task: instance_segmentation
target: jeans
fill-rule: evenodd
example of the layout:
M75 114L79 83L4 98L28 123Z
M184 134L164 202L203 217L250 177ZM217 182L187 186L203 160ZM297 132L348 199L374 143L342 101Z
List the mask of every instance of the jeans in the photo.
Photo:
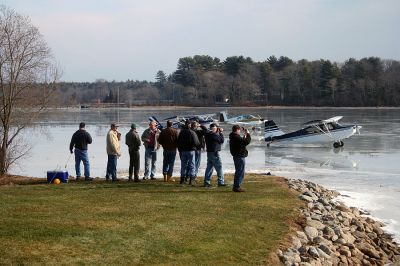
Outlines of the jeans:
M241 185L243 181L245 172L245 157L243 157L233 156L234 164L235 167L234 182L233 188L236 189L240 188Z
M85 178L91 177L90 176L90 167L88 155L88 151L86 150L75 149L74 151L75 155L75 163L76 177L81 177L80 164L81 160L83 162L84 168L84 174Z
M181 170L180 175L181 173L181 178L185 179L189 177L190 179L194 179L195 177L195 151L182 151L180 152L181 166Z
M150 174L151 179L152 178L154 178L156 170L157 151L153 148L155 147L147 147L145 150L145 168L144 177L147 178L148 178ZM151 166L151 171L150 169Z
M117 162L118 156L116 155L108 155L107 168L106 179L108 180L111 176L112 180L116 180L117 178L117 172L116 170L117 166Z
M174 163L175 163L176 154L176 150L170 151L172 150L164 150L163 153L163 174L167 174L168 176L172 176L173 172Z
M195 150L195 167L194 176L197 177L199 168L200 167L201 159L201 150Z
M139 178L140 160L140 155L139 151L135 150L129 150L130 159L129 166L129 179L133 178L132 177L133 174L134 176L134 178L137 179Z
M225 183L224 180L224 176L222 168L221 158L219 154L219 152L207 152L207 166L205 171L204 184L211 184L211 177L213 172L213 168L215 168L217 173L218 179L218 184L220 185Z

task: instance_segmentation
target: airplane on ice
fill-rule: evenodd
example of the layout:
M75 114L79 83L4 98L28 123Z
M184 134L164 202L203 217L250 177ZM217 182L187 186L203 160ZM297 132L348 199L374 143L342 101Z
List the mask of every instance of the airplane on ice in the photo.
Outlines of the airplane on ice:
M285 133L277 126L273 120L269 120L265 121L265 127L264 136L267 146L278 144L320 144L333 143L334 148L338 148L344 146L343 140L350 137L356 133L360 134L359 129L363 127L354 124L348 125L341 125L338 121L343 118L341 115L324 120L313 120L305 123L303 128L289 133Z
M259 116L255 116L250 114L246 114L229 118L228 117L226 112L220 112L220 122L222 123L235 124L249 126L258 126L264 122L264 119Z

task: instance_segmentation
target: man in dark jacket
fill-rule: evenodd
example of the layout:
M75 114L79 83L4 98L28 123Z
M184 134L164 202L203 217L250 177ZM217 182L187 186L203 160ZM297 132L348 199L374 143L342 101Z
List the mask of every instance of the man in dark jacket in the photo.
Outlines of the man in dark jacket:
M199 140L200 145L196 147L195 154L195 178L197 178L198 172L201 162L201 153L203 148L204 150L205 146L205 133L208 131L205 131L199 127L199 123L197 121L193 121L192 123L191 121L191 128L196 134Z
M175 163L176 155L177 144L178 134L177 130L172 127L173 125L172 121L168 120L167 123L167 128L162 130L159 136L159 143L163 148L163 172L164 182L168 182L172 181L173 168Z
M197 146L201 145L196 134L193 130L190 129L190 124L186 123L184 127L180 131L177 142L177 146L180 154L181 164L181 172L180 183L183 184L187 179L191 180L189 182L190 185L194 185L195 175L195 152Z
M226 186L224 180L224 176L222 168L221 158L219 153L221 150L221 146L224 142L223 129L218 127L215 123L210 124L210 129L205 135L205 139L207 151L207 165L205 173L204 182L204 187L211 187L211 177L213 172L213 168L215 168L217 173L218 179L218 186Z
M126 145L128 146L129 150L130 159L129 166L129 180L131 183L132 179L132 174L134 177L133 182L140 182L139 178L140 160L140 155L139 151L141 144L141 140L137 131L138 127L135 123L131 123L131 129L126 135Z
M240 136L241 131L241 127L239 125L235 125L232 127L232 131L229 136L230 142L230 151L234 161L235 169L234 181L233 190L235 192L244 192L244 190L240 187L243 181L245 172L245 159L248 155L248 151L247 151L246 147L251 141L251 137L247 129L244 129L244 137Z
M85 130L85 123L81 122L79 125L79 129L72 136L69 149L71 154L75 152L75 162L76 178L77 182L81 176L80 167L80 163L82 160L84 167L84 175L86 181L91 181L94 179L90 177L90 167L88 153L88 144L92 144L92 138L90 134ZM73 151L74 147L76 149Z

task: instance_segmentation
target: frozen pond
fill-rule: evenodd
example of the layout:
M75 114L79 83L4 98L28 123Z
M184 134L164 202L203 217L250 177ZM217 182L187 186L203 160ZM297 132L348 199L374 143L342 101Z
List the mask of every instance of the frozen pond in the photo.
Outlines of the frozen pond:
M315 109L309 108L291 109L228 108L228 115L250 113L272 119L285 131L298 129L303 122L315 119L322 119L340 115L344 117L340 123L356 123L362 126L361 134L344 141L345 147L335 150L331 147L266 147L265 142L254 139L250 146L247 162L247 171L265 173L269 171L276 175L306 179L339 191L346 196L341 199L350 205L360 207L371 212L372 215L381 219L388 223L387 230L397 234L397 240L400 241L400 113L400 109L347 109L337 108ZM180 108L171 110L143 109L116 109L99 110L95 109L75 110L55 110L43 116L35 128L25 132L25 136L33 145L30 156L22 160L19 166L13 169L12 173L30 176L46 176L46 171L58 168L63 169L69 157L68 146L72 135L78 127L79 122L83 121L87 123L87 129L94 139L93 144L89 146L89 152L92 176L97 177L104 177L107 157L105 147L105 137L111 122L120 121L120 131L124 136L132 122L140 124L140 133L146 128L148 116L153 115L163 118L176 114L214 113L223 110L223 108ZM128 168L128 149L122 142L122 156L118 163L119 176L125 176ZM233 162L229 152L229 146L225 145L222 155L225 172L233 172ZM73 157L67 164L67 169L71 175L75 175ZM204 153L200 172L203 176L206 161ZM159 151L158 169L161 169L162 151ZM231 126L224 124L226 138ZM175 166L175 174L180 170ZM141 165L143 169L143 158Z

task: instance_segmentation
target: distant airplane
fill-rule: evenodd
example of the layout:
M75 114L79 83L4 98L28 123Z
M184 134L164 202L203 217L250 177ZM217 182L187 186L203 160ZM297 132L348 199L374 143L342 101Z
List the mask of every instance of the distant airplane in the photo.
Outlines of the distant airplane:
M264 137L268 147L272 144L317 144L332 143L335 148L341 147L344 145L343 140L350 137L356 133L360 134L359 129L363 127L356 125L342 125L337 122L343 117L341 115L324 120L316 120L310 121L304 124L304 128L289 133L285 133L277 126L273 120L265 121L265 133Z
M220 122L222 123L235 124L251 126L257 126L263 123L264 121L264 119L259 116L255 116L250 114L245 114L229 118L227 116L226 112L220 112Z

